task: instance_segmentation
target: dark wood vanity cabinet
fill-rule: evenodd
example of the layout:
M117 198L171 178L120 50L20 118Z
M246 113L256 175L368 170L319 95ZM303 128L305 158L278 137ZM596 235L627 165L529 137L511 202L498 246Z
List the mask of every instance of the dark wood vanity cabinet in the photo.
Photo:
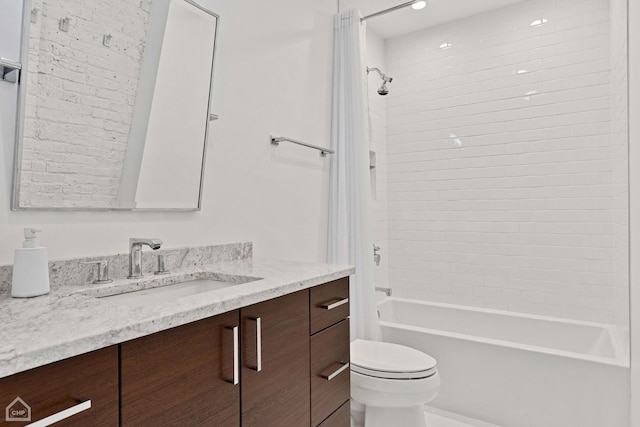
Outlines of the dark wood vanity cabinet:
M349 369L348 278L269 300L234 311L121 344L121 426L152 426L169 425L249 427L316 426L326 420L325 425L349 425L348 411L338 411L349 399ZM234 353L233 328L239 326L239 377L234 386Z
M239 328L239 311L236 310L120 344L120 361L121 395L120 399L121 423L122 427L193 426L235 427L240 425L240 411L239 388L234 382L234 327Z
M118 346L112 346L106 348L77 356L0 379L0 405L2 412L0 418L0 425L13 426L21 426L50 417L60 419L55 425L67 427L106 426L118 426ZM53 423L54 419L48 418ZM30 421L25 420L30 417Z
M298 292L253 305L241 309L242 329L242 373L241 378L242 426L269 427L296 426L309 426L310 413L309 328L309 290L303 290Z
M19 396L32 407L32 422L91 400L91 408L55 424L62 426L108 426L139 427L149 426L282 427L349 427L349 369L348 278L335 281L146 336L11 376L0 380L0 405L3 409ZM24 425L28 423L10 422L6 425Z

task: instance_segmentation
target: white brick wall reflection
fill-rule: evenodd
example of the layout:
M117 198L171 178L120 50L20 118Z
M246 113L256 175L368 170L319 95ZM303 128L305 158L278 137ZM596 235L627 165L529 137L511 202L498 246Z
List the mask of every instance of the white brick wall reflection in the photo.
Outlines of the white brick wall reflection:
M86 1L34 0L31 5L38 11L37 23L31 25L27 96L24 129L24 142L20 194L21 206L97 207L104 208L117 206L118 190L133 111L140 67L149 18L149 0ZM69 18L69 31L60 31L59 20ZM104 35L112 35L110 48L103 45Z

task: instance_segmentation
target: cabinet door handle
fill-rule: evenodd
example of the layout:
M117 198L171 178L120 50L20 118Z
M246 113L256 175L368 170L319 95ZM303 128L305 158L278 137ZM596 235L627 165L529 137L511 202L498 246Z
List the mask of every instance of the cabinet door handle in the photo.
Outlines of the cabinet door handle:
M349 298L347 297L348 298L341 299L332 303L321 303L319 306L324 309L329 310L336 308L345 304L349 302Z
M232 327L226 327L227 329L232 330L233 336L233 376L230 382L234 385L239 385L239 326L234 326Z
M256 322L256 366L254 369L259 373L262 369L262 356L261 323L261 317L249 318Z
M347 369L349 368L350 364L347 362L340 362L335 364L341 365L339 368L328 374L322 373L320 374L322 378L327 379L325 380L330 381L336 377L341 373Z
M24 427L46 427L65 419L91 408L91 400L87 400L62 411L30 424Z

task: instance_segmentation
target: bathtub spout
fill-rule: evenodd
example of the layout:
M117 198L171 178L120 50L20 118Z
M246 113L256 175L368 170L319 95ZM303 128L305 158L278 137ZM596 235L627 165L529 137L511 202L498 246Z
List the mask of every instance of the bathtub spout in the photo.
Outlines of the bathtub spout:
M384 292L388 298L392 296L392 289L387 287L375 287L375 291L382 292Z

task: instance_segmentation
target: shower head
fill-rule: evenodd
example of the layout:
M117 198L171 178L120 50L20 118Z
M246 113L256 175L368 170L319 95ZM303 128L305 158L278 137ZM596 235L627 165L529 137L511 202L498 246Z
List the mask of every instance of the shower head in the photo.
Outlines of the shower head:
M367 67L367 74L372 71L376 71L380 76L382 80L383 81L381 86L377 91L379 95L383 96L388 95L389 91L386 85L387 83L391 83L393 80L393 78L383 73L377 68L371 68Z

